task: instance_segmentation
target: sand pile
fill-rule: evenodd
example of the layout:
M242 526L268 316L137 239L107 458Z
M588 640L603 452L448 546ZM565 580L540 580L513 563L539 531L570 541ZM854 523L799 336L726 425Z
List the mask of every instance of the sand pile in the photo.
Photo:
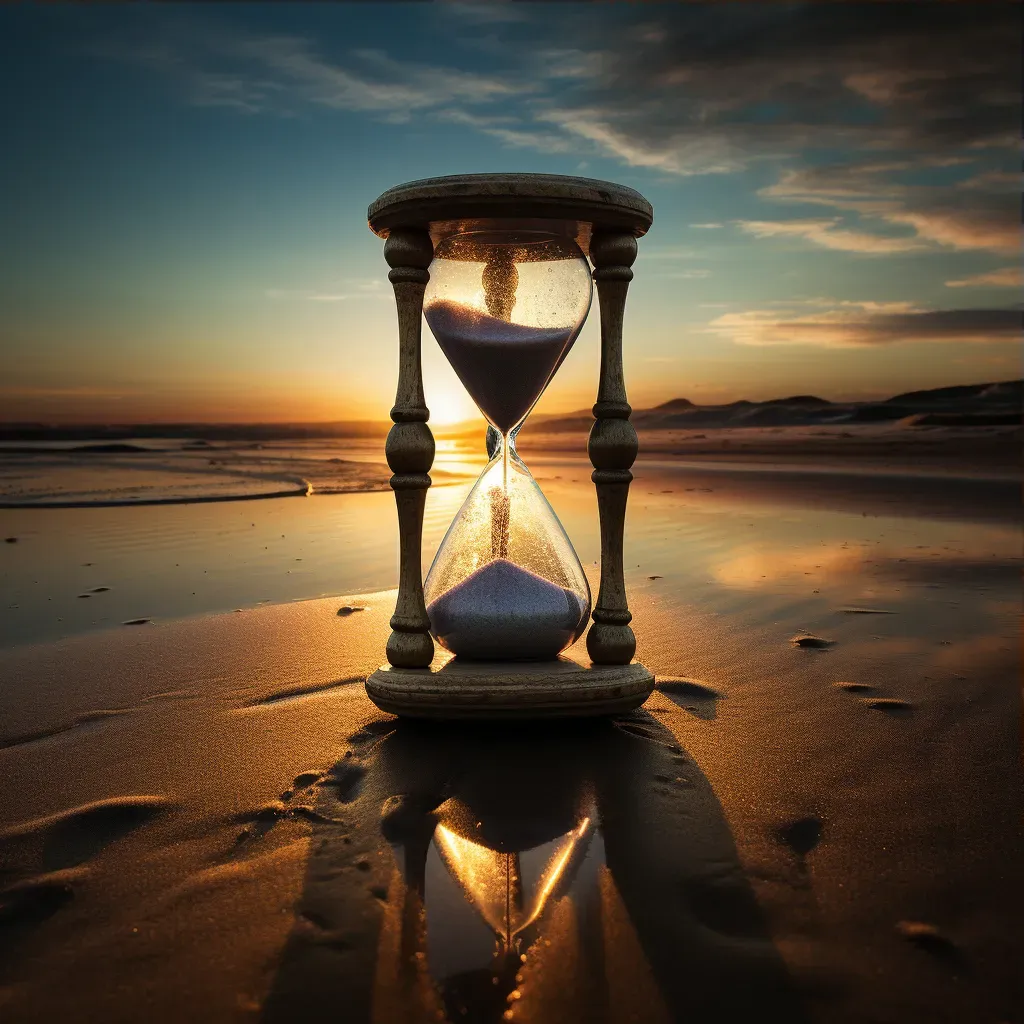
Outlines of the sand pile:
M573 333L573 327L537 328L508 322L447 300L438 300L424 308L424 315L431 330L456 373L483 413L496 428L506 433L526 415L543 390Z
M427 609L433 633L446 649L463 658L480 660L493 659L542 660L555 657L571 642L588 610L572 591L558 586L500 557L488 563L431 603Z

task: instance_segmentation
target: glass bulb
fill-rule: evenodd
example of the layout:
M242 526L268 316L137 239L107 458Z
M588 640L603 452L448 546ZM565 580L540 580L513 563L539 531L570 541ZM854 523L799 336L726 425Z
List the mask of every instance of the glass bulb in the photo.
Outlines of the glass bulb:
M477 232L450 235L436 246L424 300L424 318L461 381L486 418L503 435L524 420L575 341L590 308L592 292L589 263L573 239L540 232Z
M550 505L515 450L514 437L575 341L589 312L592 290L589 263L573 239L548 233L520 231L478 231L451 235L437 244L424 301L425 320L453 368L494 431L488 438L489 462L447 532L423 584L432 635L446 650L469 660L540 660L553 658L580 637L590 616L590 589L577 556Z

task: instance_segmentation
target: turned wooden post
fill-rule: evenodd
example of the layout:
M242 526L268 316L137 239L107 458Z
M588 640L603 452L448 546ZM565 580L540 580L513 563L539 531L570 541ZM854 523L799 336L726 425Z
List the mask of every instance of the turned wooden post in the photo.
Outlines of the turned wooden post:
M424 291L434 250L427 230L416 228L392 228L384 246L384 257L391 268L389 275L396 296L399 334L399 375L395 404L390 413L393 424L386 441L386 457L393 474L389 482L395 494L399 522L400 554L399 591L386 650L390 665L403 668L427 668L431 663L434 651L423 594L421 560L422 531L426 491L432 483L429 474L434 455L434 440L427 423L429 415L424 398L421 369L421 317Z
M626 506L632 474L630 470L639 449L636 432L629 420L632 411L627 401L622 364L622 332L625 300L637 251L636 239L630 232L597 230L590 241L590 255L599 298L601 329L601 360L598 396L592 411L596 419L589 436L588 447L598 499L601 540L601 568L600 587L587 640L587 650L594 664L614 665L631 663L636 647L625 590L623 560L623 538Z

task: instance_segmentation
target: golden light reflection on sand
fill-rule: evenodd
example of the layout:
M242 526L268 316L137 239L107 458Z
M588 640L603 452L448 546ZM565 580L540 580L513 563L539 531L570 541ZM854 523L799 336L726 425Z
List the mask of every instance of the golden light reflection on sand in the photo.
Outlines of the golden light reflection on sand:
M717 581L730 587L753 588L776 585L780 581L793 577L812 575L824 578L841 574L852 574L861 572L864 556L861 549L844 544L820 544L803 547L774 547L764 544L743 548L713 566L712 573Z

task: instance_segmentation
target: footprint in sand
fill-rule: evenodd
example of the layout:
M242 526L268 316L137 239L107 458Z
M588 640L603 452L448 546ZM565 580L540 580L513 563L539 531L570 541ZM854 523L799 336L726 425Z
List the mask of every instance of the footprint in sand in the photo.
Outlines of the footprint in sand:
M953 941L943 934L933 925L924 922L908 921L899 921L896 927L897 932L915 947L952 967L959 968L966 966L963 952Z
M704 683L687 679L659 678L656 684L656 689L663 693L676 704L704 721L715 720L717 713L717 702L723 698L722 694Z
M335 789L337 800L341 803L350 803L356 799L361 789L366 770L362 765L351 759L347 759L334 766L328 773L324 780L324 784L331 786Z
M13 942L16 946L25 931L47 919L73 899L75 886L86 874L84 864L98 855L108 846L150 821L170 806L166 798L158 796L125 796L96 802L0 831L0 846L4 850L5 873L24 876L0 892L0 943Z
M0 892L0 948L9 942L15 946L27 930L41 923L58 911L73 899L74 891L71 881L72 872L64 872L48 877L31 879L15 884Z
M397 719L391 718L389 719L381 719L369 722L348 737L348 741L356 747L364 746L375 742L393 731L397 723Z
M779 842L788 847L800 857L804 857L812 851L819 843L823 832L823 822L817 816L806 816L790 823L778 829L776 836Z
M790 642L797 647L808 649L826 649L834 645L835 641L812 635L799 635L791 638Z
M77 866L92 859L111 843L125 836L167 809L170 805L165 797L148 795L119 797L88 804L45 818L35 820L0 833L0 838L14 863L21 863L31 870L40 868L47 873Z

